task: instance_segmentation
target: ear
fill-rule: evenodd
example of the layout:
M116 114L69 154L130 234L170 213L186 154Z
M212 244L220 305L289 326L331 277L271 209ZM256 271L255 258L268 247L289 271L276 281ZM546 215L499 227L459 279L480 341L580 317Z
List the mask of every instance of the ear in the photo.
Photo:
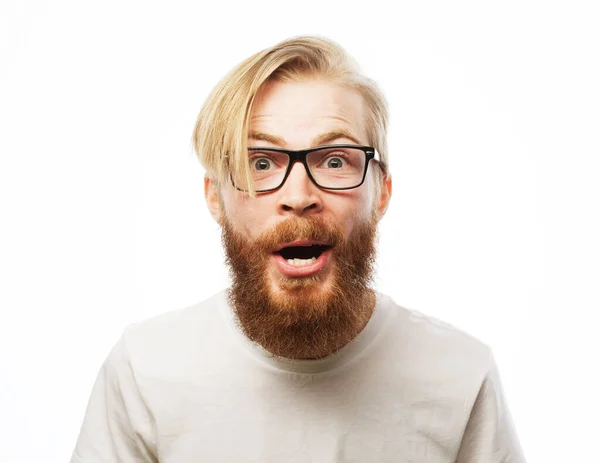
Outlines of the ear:
M383 176L381 188L380 195L377 205L377 211L380 218L384 215L388 207L392 194L392 181L391 174L388 173Z
M223 207L221 199L219 194L218 185L214 180L207 175L205 175L204 180L204 189L205 199L209 210L213 218L217 223L221 224L221 220L223 216Z

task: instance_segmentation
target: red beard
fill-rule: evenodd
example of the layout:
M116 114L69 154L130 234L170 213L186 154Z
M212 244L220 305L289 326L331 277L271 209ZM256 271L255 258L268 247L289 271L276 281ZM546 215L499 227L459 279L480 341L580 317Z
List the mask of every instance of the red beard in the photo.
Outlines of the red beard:
M369 288L372 278L376 253L375 249L377 222L375 218L358 226L350 236L344 239L342 232L323 220L312 217L301 217L287 220L262 233L257 240L251 242L237 233L228 221L224 220L222 231L222 239L232 280L232 286L229 292L229 300L236 313L239 325L248 338L262 346L273 355L288 358L323 358L335 352L350 342L364 328L371 316L375 302L374 292ZM307 277L293 278L279 274L276 282L281 291L273 292L268 269L272 252L279 244L291 242L299 239L327 242L332 245L331 268L326 278L319 274Z

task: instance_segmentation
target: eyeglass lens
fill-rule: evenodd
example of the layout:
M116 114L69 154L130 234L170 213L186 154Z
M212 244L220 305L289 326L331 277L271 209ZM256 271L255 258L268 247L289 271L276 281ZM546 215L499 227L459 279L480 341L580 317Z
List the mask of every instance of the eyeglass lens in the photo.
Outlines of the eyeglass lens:
M365 168L366 157L363 150L355 148L340 148L334 147L310 152L307 156L307 164L314 181L322 188L347 188L355 186L361 183ZM256 190L267 190L279 187L285 176L290 158L286 153L267 150L249 150L248 155L251 172Z

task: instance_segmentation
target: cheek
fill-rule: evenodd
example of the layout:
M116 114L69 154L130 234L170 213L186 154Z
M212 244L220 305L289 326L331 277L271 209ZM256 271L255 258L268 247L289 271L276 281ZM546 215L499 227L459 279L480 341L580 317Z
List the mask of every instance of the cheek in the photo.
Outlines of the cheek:
M344 236L349 236L357 225L369 221L372 213L372 204L371 196L367 188L361 188L356 190L350 195L337 198L337 201L331 201L329 209L337 225L343 228Z
M235 230L242 234L247 238L256 239L264 229L268 221L267 213L269 209L267 204L256 203L261 199L254 199L234 193L232 194L227 194L224 201L225 205L224 209L227 219L231 224Z
M358 195L356 202L358 204L357 213L357 219L368 220L371 216L373 211L373 207L375 194L375 187L372 181L365 181L364 185L356 191Z
M247 237L253 237L253 231L255 228L255 223L256 219L254 214L249 213L250 208L244 206L244 202L235 202L226 209L227 218L236 230L243 233Z

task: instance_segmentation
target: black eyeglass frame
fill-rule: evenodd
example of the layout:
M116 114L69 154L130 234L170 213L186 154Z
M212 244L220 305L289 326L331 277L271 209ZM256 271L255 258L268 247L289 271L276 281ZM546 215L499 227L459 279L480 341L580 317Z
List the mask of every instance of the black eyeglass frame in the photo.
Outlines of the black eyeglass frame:
M282 153L286 154L289 159L287 168L284 176L280 184L276 187L264 190L255 190L256 193L262 193L274 191L282 187L287 179L292 169L293 165L297 162L301 162L304 166L309 179L318 187L325 190L347 190L360 187L364 182L370 161L374 160L382 166L379 154L374 147L359 145L342 144L344 145L328 145L302 150L289 150L278 148L249 147L248 151L262 151ZM307 162L307 157L310 153L321 150L333 148L348 148L359 149L363 151L366 157L364 171L360 183L349 187L324 187L318 184L312 175ZM246 192L249 191L238 187L230 175L232 184L237 190Z

